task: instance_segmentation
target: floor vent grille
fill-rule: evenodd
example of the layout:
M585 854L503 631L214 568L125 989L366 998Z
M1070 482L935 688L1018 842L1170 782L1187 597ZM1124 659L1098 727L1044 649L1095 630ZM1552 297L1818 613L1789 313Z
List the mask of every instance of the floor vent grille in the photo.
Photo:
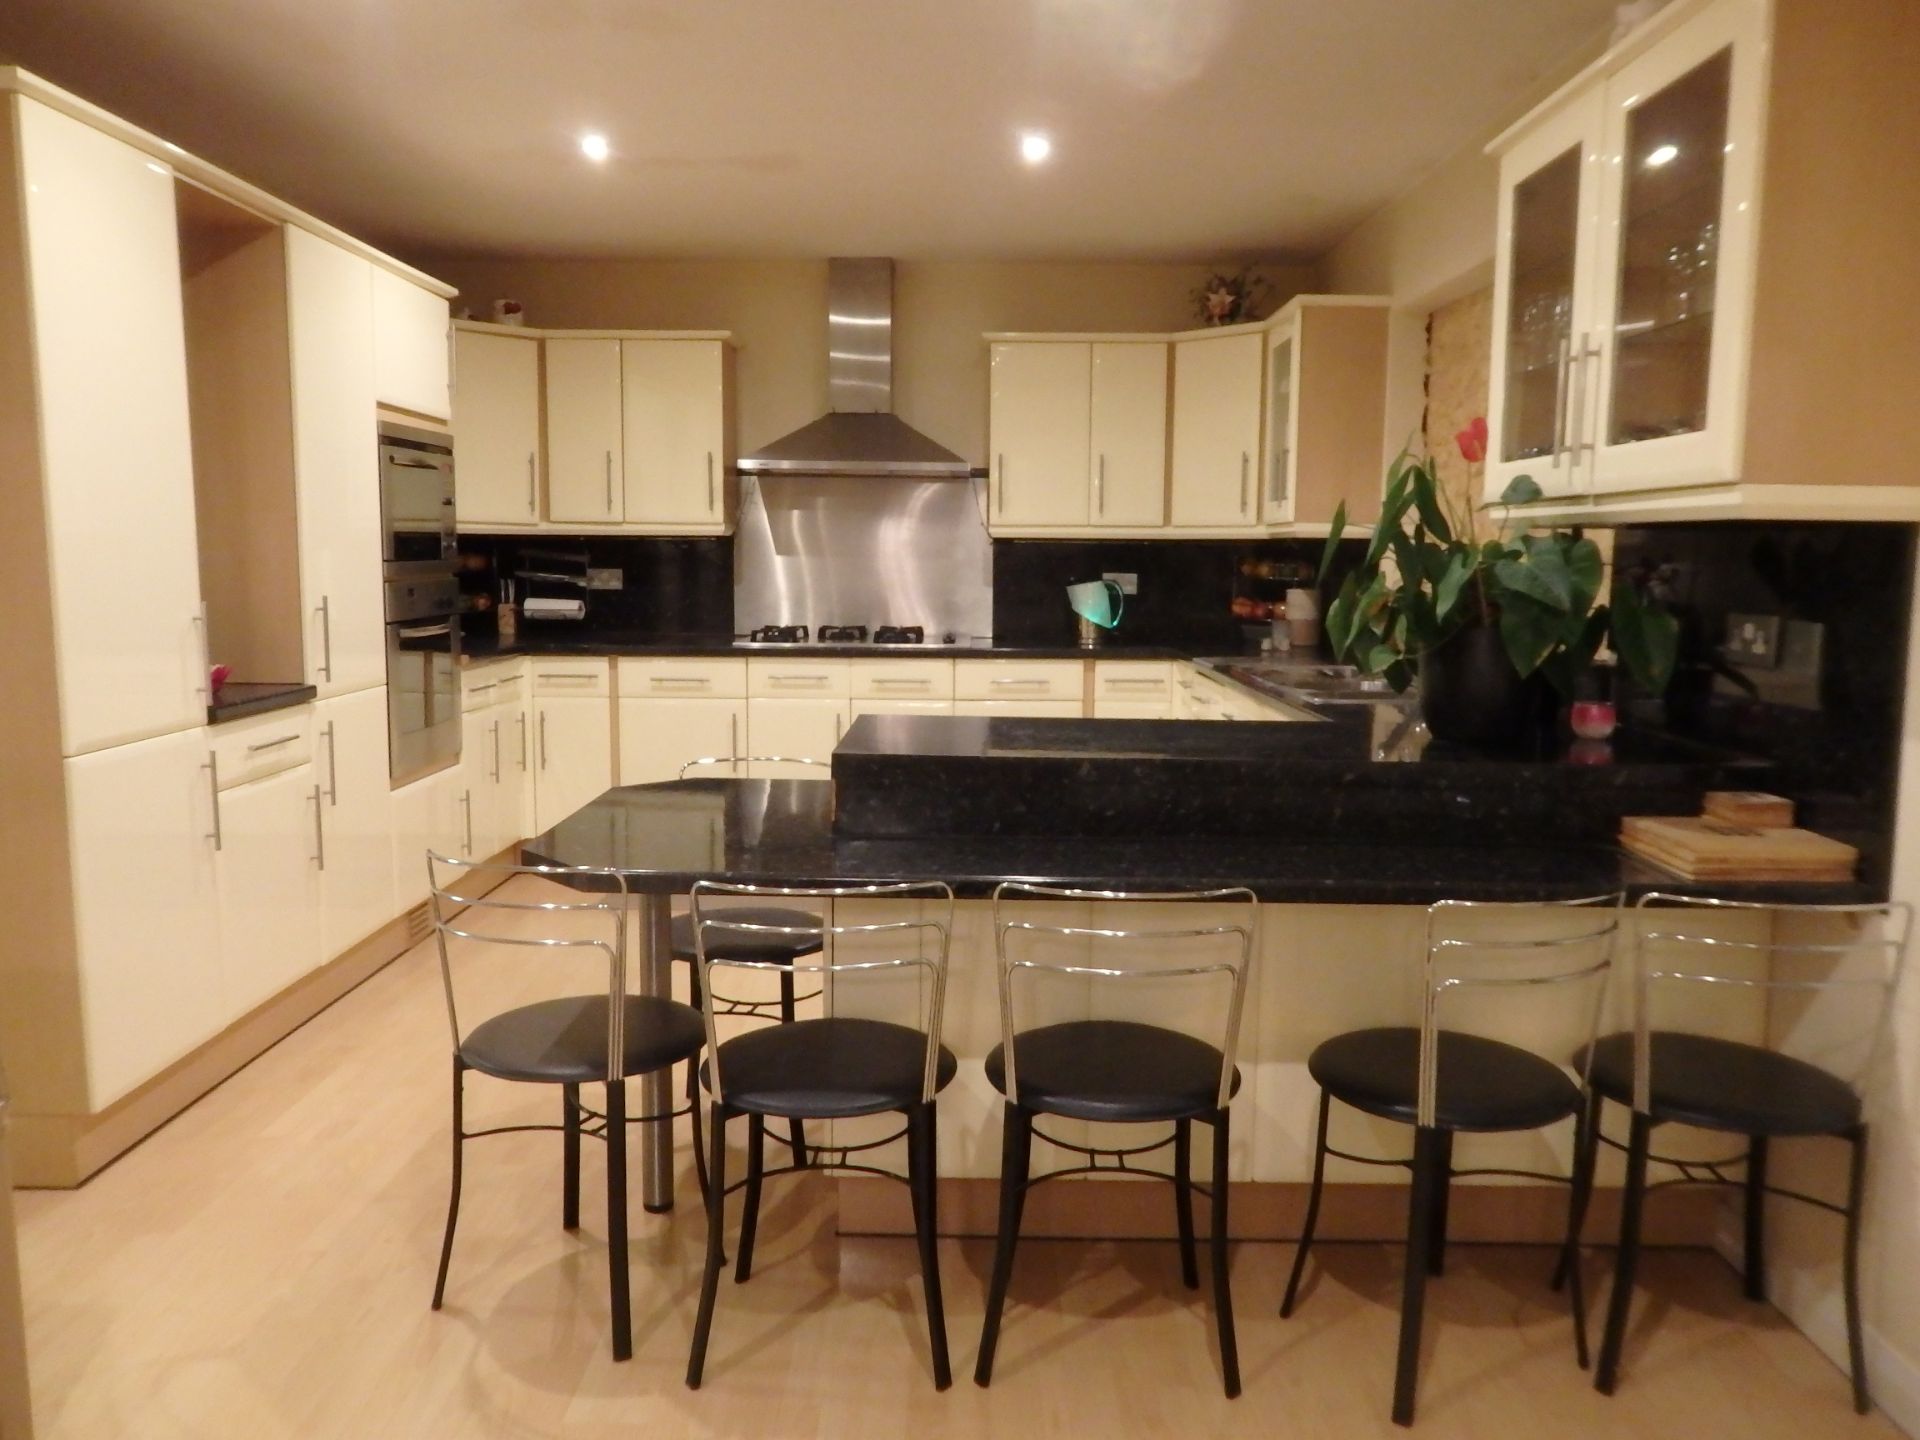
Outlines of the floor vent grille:
M402 918L406 942L409 948L427 939L432 934L432 925L428 903L424 901L405 913Z

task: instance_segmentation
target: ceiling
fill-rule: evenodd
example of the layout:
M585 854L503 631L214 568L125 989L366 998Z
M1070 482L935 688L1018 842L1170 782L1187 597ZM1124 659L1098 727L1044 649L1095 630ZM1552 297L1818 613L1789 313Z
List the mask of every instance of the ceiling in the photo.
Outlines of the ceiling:
M348 230L407 255L792 256L887 254L910 258L1314 258L1451 153L1509 118L1516 102L1604 38L1614 0L3 0L0 54ZM1030 169L1015 154L1019 131L1050 132L1054 159ZM600 167L579 155L577 135L602 130L614 152Z

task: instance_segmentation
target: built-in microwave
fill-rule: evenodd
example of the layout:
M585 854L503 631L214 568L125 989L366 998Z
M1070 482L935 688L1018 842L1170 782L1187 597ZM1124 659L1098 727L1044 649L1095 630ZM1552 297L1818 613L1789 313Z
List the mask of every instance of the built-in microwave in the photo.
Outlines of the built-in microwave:
M380 481L384 555L390 577L397 573L446 573L456 564L456 530L453 456L449 434L382 420L379 425Z

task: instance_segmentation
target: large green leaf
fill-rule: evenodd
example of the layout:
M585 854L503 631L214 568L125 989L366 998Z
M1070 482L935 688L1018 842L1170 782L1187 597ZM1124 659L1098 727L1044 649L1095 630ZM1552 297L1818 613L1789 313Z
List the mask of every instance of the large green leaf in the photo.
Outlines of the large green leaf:
M1326 638L1336 658L1346 658L1355 621L1360 587L1360 571L1349 571L1343 581L1335 599L1329 607L1324 624Z
M1432 462L1428 461L1414 469L1412 483L1414 502L1423 524L1443 543L1451 541L1454 537L1450 526L1438 502L1437 493L1437 481Z
M1521 594L1511 594L1503 601L1499 623L1503 645L1516 670L1523 676L1532 675L1563 637L1564 614Z
M1435 614L1437 622L1443 625L1451 618L1462 591L1474 569L1471 551L1457 549L1448 557L1445 571L1435 586Z
M1321 583L1325 582L1336 554L1338 545L1346 527L1347 519L1345 503L1343 499L1337 506L1331 523L1328 537L1323 551L1318 578Z
M1544 493L1539 485L1528 475L1520 475L1513 478L1502 493L1498 503L1509 506L1529 503L1542 499Z
M1656 696L1665 691L1677 660L1679 631L1676 619L1663 609L1646 604L1630 582L1619 581L1612 591L1611 626L1615 651L1636 683Z
M1572 591L1570 610L1575 614L1586 614L1598 596L1604 573L1604 564L1598 545L1586 538L1556 537L1562 540L1561 551L1571 579Z
M1565 632L1564 647L1549 656L1540 668L1563 698L1572 699L1579 676L1589 668L1608 630L1609 608L1602 605L1582 620L1577 616L1571 617Z
M1557 548L1548 546L1528 551L1525 560L1503 559L1494 565L1494 574L1504 588L1538 602L1564 615L1572 608L1573 580L1564 557Z

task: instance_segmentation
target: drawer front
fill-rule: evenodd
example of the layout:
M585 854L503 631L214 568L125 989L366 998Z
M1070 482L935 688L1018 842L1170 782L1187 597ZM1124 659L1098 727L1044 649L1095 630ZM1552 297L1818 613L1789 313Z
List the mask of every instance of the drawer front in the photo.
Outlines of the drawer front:
M509 705L522 703L528 694L524 668L516 666L510 673L503 674L497 682L491 703Z
M611 664L604 658L557 657L533 662L531 668L532 694L537 697L575 696L606 697L611 696Z
M1153 702L1170 703L1174 692L1173 666L1167 662L1147 661L1096 661L1094 668L1094 696L1096 702Z
M805 699L810 698L843 698L848 696L851 682L849 661L842 659L784 659L755 657L747 661L748 696L753 698Z
M462 671L462 711L469 712L504 702L503 690L511 684L517 694L522 668L520 661L468 667Z
M955 698L969 701L1000 701L1019 700L1081 703L1083 662L1075 660L1028 661L1024 660L960 660L955 662Z
M954 661L945 659L857 659L850 662L851 694L855 699L918 701L950 700L954 693Z
M213 727L209 737L220 790L258 780L312 761L314 750L313 706L304 705Z
M631 657L617 660L617 677L621 699L722 698L743 698L747 693L747 662L745 658Z

